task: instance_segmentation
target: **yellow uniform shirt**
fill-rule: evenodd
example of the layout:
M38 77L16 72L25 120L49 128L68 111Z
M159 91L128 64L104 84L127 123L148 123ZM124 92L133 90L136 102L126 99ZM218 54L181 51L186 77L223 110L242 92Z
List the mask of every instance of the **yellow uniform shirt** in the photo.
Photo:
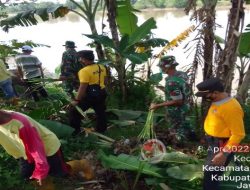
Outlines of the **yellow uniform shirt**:
M242 109L240 105L236 99L234 98L229 97L217 102L214 102L210 107L204 123L204 129L207 134L214 137L229 138L228 143L224 146L230 147L233 145L238 145L245 135L244 124L243 120L244 114Z
M94 64L86 66L79 71L78 74L79 79L80 83L88 83L88 85L99 84L99 69L98 64ZM106 69L103 65L99 65L100 67L100 72L101 70L100 77L100 85L102 89L106 87L105 86L104 81L107 74Z
M4 81L11 77L11 75L9 71L7 70L5 65L3 61L1 59L0 61L0 82Z
M33 147L37 146L36 141L41 141L45 149L46 156L51 156L55 154L59 149L61 144L56 135L36 121L29 117L20 113L13 112L12 116L16 116L8 122L0 125L0 143L6 151L7 153L11 155L15 158L20 158L29 159L29 155L30 155L29 151L25 147L25 143L26 143ZM35 137L37 133L40 139L31 139ZM25 135L21 134L25 133Z

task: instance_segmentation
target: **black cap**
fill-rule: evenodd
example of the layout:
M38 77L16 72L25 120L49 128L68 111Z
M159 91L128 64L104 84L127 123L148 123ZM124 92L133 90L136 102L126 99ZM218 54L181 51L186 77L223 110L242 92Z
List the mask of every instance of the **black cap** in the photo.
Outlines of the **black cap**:
M199 90L195 95L199 97L202 97L208 94L208 93L216 91L223 92L224 90L223 84L221 83L220 79L216 78L210 78L212 79L208 79L196 85L197 89Z
M78 52L77 51L78 57L79 57L87 59L91 61L94 61L94 57L95 59L94 54L92 50L83 50Z
M75 48L76 47L74 42L72 41L67 41L66 40L65 45L62 45L67 47L70 48Z

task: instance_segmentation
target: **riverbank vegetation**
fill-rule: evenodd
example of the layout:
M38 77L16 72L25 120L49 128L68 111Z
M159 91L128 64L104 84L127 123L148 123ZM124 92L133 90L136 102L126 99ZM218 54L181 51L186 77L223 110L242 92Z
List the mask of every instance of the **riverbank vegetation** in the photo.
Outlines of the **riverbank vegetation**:
M143 9L154 8L164 9L165 8L184 8L188 5L188 0L131 0L131 5L132 3L133 7L139 10ZM38 2L34 1L33 3L12 3L5 9L10 13L15 13L24 11L37 9L41 8L45 8L49 6L57 6L62 5L60 2L56 3L50 1L44 2ZM226 6L230 6L230 1L226 0L219 0L217 6L220 7ZM64 5L72 9L76 9L77 7L76 5L69 0L67 0L65 4ZM200 0L196 2L198 6L202 6L202 1ZM96 4L97 0L93 0L93 5ZM84 3L80 2L81 6ZM101 7L99 7L99 10L101 10Z
M189 74L189 84L195 89L198 70L202 70L201 76L204 80L213 76L220 77L226 87L226 91L230 94L232 89L233 74L239 71L240 77L236 96L244 109L246 134L245 142L249 142L250 136L250 108L249 95L250 73L249 58L250 48L249 43L250 39L249 24L244 29L244 1L230 2L230 14L228 18L228 26L225 41L213 34L216 27L216 8L221 1L211 0L198 1L199 8L189 0L185 5L186 12L191 11L190 18L196 20L198 24L178 33L174 39L167 40L158 38L151 35L151 30L156 28L156 23L153 17L138 26L135 8L140 5L149 5L149 1L137 1L119 0L115 1L83 0L80 5L73 0L69 0L70 4L53 6L47 3L47 7L29 7L25 13L12 15L7 18L1 17L0 26L5 32L17 26L28 26L38 24L37 19L47 20L65 16L70 12L80 15L89 25L92 33L85 35L94 41L90 46L96 50L100 64L105 64L110 70L115 71L109 77L109 83L107 89L109 95L107 101L108 129L104 136L91 131L95 118L92 109L84 113L85 119L82 124L86 131L77 137L71 137L72 130L68 125L67 113L65 107L69 102L67 95L63 92L61 84L48 78L44 81L46 89L49 93L49 98L38 102L32 102L30 97L24 94L25 88L19 83L15 81L15 86L20 98L18 104L12 105L12 101L1 100L0 108L22 112L41 122L56 134L61 140L66 160L88 158L95 172L95 180L86 182L82 175L63 180L54 179L53 188L65 190L79 189L122 190L135 190L139 189L152 190L170 189L177 190L201 190L202 177L202 164L207 153L202 149L204 145L200 139L203 135L202 122L207 107L205 102L198 103L196 98L191 98L192 111L189 116L194 131L196 131L197 137L193 142L187 142L183 148L171 142L171 138L166 131L170 125L165 117L165 109L160 110L152 115L150 121L157 138L165 144L167 152L159 163L155 164L141 159L142 143L138 137L148 119L148 108L151 102L160 102L164 99L158 94L159 82L162 78L161 73L152 74L152 65L156 63L160 57L168 53L172 48L179 48L179 44L184 42L191 33L196 32L196 37L188 42L186 48L194 52L193 61L185 71ZM0 189L13 190L22 190L35 189L29 184L25 183L19 178L17 161L9 156L0 147ZM33 46L40 45L33 42L20 42L16 40L8 44L4 43L4 39L0 39L0 56L4 61L6 57L16 55L18 49L25 43ZM105 8L108 18L111 35L97 32L95 24L95 15L98 7ZM222 183L223 189L234 190L236 185L233 181ZM167 3L180 3L185 1L170 1L150 0L150 3L159 5ZM162 50L153 56L152 51L156 47ZM238 174L233 172L228 175L245 175L242 171ZM7 12L6 17L9 13L5 7L1 7Z

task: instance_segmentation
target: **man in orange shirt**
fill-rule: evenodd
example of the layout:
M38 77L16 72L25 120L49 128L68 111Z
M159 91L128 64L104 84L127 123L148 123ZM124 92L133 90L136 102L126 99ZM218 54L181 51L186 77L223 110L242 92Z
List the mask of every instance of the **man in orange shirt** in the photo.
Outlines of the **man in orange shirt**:
M204 177L203 190L220 190L219 184L219 180L217 180L217 176L221 176L223 173L223 171L217 171L216 166L226 167L233 158L233 148L238 146L241 141L245 136L244 124L243 120L244 114L242 109L240 105L236 99L231 97L224 91L224 87L218 78L212 78L200 83L196 86L199 90L196 94L196 96L205 98L213 102L212 103L208 111L204 124L204 128L208 145L208 152L206 161L204 167ZM211 169L208 168L213 168L214 166L215 170Z

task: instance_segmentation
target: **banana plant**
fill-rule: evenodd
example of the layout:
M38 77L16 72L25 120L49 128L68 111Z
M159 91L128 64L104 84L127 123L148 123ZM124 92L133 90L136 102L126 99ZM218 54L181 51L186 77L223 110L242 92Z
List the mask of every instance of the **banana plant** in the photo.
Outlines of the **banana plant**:
M160 46L164 46L168 41L164 39L157 38L147 39L150 34L152 29L156 28L156 24L155 19L151 18L147 20L144 23L138 27L129 35L128 34L124 34L121 38L119 42L119 45L117 47L116 45L112 39L107 36L101 35L88 35L86 34L84 35L100 43L106 48L108 48L112 50L113 54L119 54L120 60L119 64L121 64L125 69L126 63L127 62L122 60L129 60L130 62L129 66L127 68L132 65L141 64L147 61L152 55L150 48L158 47ZM111 63L111 66L114 67L118 74L119 75L125 74L120 78L122 78L126 79L125 73L120 73L121 68L120 70L121 65L116 65ZM137 53L136 50L137 47L143 47L149 50L143 52Z
M78 9L77 11L66 6L58 5L60 6L52 6L44 8L40 8L23 12L18 13L15 15L1 20L0 23L0 27L6 32L7 32L12 28L16 26L28 26L37 25L39 22L39 18L43 21L47 21L51 19L55 19L59 17L63 17L69 13L69 12L73 12L81 17L85 20L86 20L90 27L92 34L97 34L97 31L95 21L95 17L97 10L98 6L101 4L102 0L97 0L94 6L93 0L82 0L83 4L78 3L74 0L70 0ZM102 48L99 43L94 45L96 45L96 49L98 56L99 60L104 58L104 54Z
M19 42L17 41L19 40L11 40L11 41L3 43L1 41L0 46L0 59L7 65L6 61L6 57L10 56L14 56L18 54L18 51L16 51L24 45L30 45L32 47L40 47L38 46L50 47L50 46L43 44L38 44L31 41Z
M238 47L238 55L240 58L240 63L241 65L237 67L239 71L239 83L236 98L242 103L244 103L246 100L248 91L250 87L249 88L250 78L250 43L249 45L250 37L250 25L249 23L246 27L245 32L242 33L240 39Z

